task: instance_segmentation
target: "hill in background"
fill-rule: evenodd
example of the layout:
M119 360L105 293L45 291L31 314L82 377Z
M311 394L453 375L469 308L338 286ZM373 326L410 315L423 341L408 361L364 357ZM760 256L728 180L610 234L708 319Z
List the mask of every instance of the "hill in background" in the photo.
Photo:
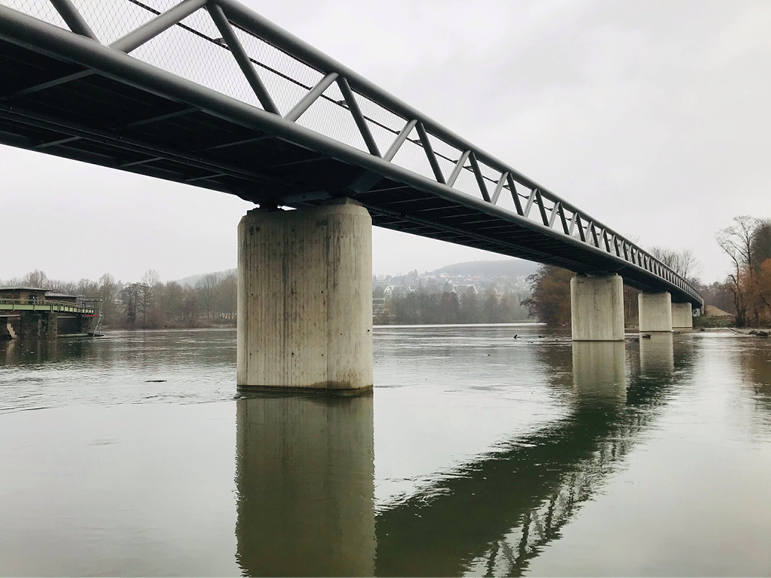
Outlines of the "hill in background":
M206 275L209 273L206 273L189 276L175 281L184 287L195 287L196 283ZM214 273L218 275L223 276L237 271L236 268L222 271L216 272Z
M535 273L538 266L538 263L512 258L511 259L488 261L476 261L460 263L446 266L429 273L432 274L445 274L453 276L505 277L512 278L527 276Z
M488 261L475 261L452 264L427 273L431 275L438 275L444 273L451 276L467 276L517 278L530 275L536 272L538 264L520 259L511 258L502 260ZM181 286L195 287L196 283L207 274L198 274L176 280ZM221 275L225 275L237 271L234 269L217 272Z

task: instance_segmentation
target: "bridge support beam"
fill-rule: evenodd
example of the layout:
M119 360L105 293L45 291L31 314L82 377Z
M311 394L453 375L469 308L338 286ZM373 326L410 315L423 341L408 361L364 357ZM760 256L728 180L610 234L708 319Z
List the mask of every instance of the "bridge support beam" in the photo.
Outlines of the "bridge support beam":
M638 294L639 326L639 332L672 332L672 309L671 296L669 292L653 293L648 293L642 292Z
M672 303L672 328L679 330L688 330L693 328L693 318L692 303Z
M338 204L294 211L275 211L253 210L243 217L238 228L238 309L237 344L237 384L239 388L261 388L310 389L347 393L370 389L373 382L371 268L371 218L366 209L346 199Z
M573 341L624 341L624 331L623 282L621 277L616 274L596 276L577 275L571 279L571 313L572 335Z

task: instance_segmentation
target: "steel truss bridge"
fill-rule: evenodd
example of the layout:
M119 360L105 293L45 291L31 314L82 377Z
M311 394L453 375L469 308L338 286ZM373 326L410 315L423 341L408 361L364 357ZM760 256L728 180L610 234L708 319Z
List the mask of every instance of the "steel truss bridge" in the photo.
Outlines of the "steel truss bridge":
M316 206L336 197L353 197L368 209L375 225L563 267L578 273L619 273L629 285L648 291L669 291L674 302L704 303L695 288L660 261L606 225L326 55L233 0L0 0L0 143L233 194L264 207Z

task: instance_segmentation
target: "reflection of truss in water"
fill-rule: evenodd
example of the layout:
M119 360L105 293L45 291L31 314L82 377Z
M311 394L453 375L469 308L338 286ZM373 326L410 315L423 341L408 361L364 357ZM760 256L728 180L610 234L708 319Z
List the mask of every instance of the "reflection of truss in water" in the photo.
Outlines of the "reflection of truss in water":
M636 420L646 422L619 427L618 438L602 442L598 451L586 461L579 465L577 471L565 477L552 495L537 507L524 513L520 525L513 528L510 533L494 543L488 551L469 565L476 570L486 569L485 575L494 576L502 575L519 576L525 572L530 561L538 556L548 543L560 538L560 532L584 502L588 501L604 482L605 477L617 469L620 461L629 453L633 444L633 439L649 419L640 420L638 415Z
M626 400L587 403L579 400L571 416L531 436L505 444L501 450L460 468L456 474L378 514L376 523L377 545L376 575L460 575L465 573L495 575L521 575L549 542L560 538L560 532L582 505L591 498L631 450L637 437L659 413L667 398L672 374L664 371L660 376L648 375L629 384Z

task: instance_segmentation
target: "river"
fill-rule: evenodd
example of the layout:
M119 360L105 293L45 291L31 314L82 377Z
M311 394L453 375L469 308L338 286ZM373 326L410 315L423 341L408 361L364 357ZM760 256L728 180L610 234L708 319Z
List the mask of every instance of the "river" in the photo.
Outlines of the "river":
M771 562L771 340L725 332L698 332L608 344L571 344L568 335L532 325L377 327L374 334L375 388L371 394L347 399L310 395L242 395L235 391L235 330L107 332L104 338L0 343L0 575L769 575Z

